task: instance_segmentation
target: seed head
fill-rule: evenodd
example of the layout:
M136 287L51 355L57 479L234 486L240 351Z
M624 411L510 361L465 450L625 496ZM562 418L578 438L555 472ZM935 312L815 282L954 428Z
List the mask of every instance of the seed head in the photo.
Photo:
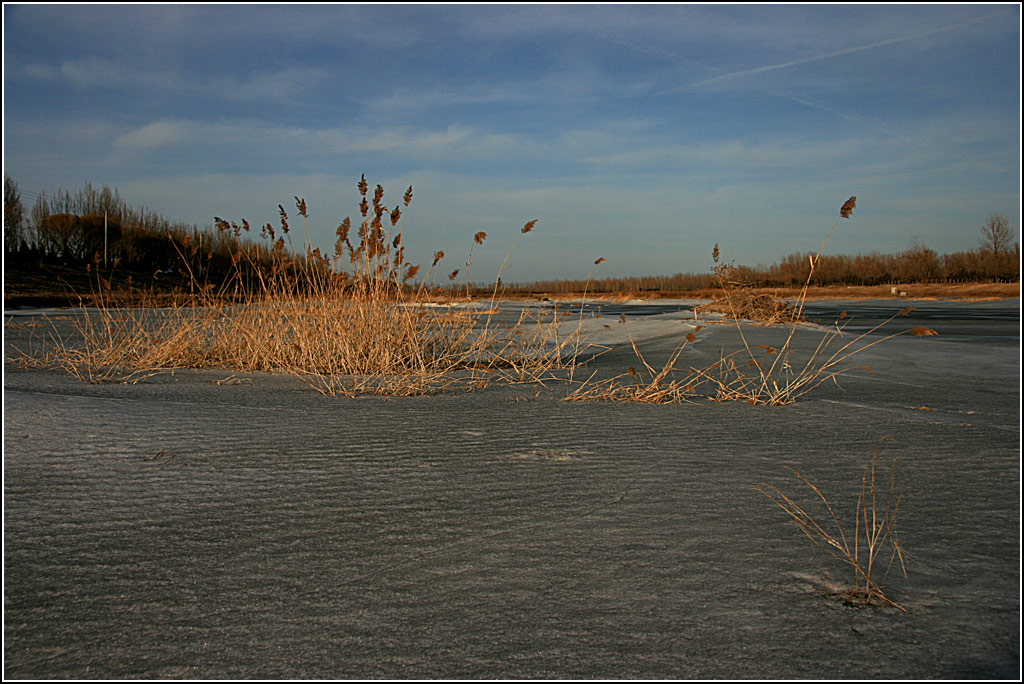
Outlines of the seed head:
M605 261L607 261L607 259L603 257L602 257L595 260L594 265L597 265Z
M436 252L435 251L432 267L436 265L440 260L444 258L445 255L443 251L440 250Z
M521 231L522 235L531 231L538 221L538 219L534 219L526 223Z
M282 205L279 204L279 210L281 225L283 233L288 234L289 230L287 218L287 214Z
M482 244L484 240L485 240L487 236L486 232L480 231L474 235L474 240L476 244Z
M843 218L849 218L854 208L855 208L856 198L855 196L851 196L842 206L840 212L840 216Z
M365 174L361 174L361 179L358 184L358 189L361 195L365 198L366 193L368 188L368 185L365 178Z
M457 277L459 273L459 269L455 269L454 271L450 273L448 277L450 281L452 281Z
M408 207L413 197L413 190L411 184L403 196L404 206Z
M307 209L305 200L295 196L294 198L296 202L298 213L305 218L309 218L308 217Z
M342 242L347 239L351 224L350 222L350 218L346 217L336 230L336 234Z

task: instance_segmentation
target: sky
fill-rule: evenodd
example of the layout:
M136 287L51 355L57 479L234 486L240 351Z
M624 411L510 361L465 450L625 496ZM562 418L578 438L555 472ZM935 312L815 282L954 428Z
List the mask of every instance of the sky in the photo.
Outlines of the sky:
M1005 214L1019 237L1021 201L1021 8L1015 4L914 5L494 5L488 4L342 5L3 5L3 167L28 199L39 193L109 185L134 206L145 206L172 220L211 226L214 216L255 225L277 222L280 203L296 223L294 196L306 199L313 244L331 253L339 221L358 215L360 175L385 189L384 205L393 206L411 184L415 196L404 218L406 255L427 265L437 249L448 255L437 270L463 268L475 233L485 231L489 238L473 251L471 281L492 282L510 250L504 281L707 273L716 242L724 260L750 265L775 263L789 253L817 251L847 198L857 196L856 210L832 235L826 253L899 252L919 242L941 253L974 249L984 220L994 211ZM529 235L519 231L532 218L539 222Z

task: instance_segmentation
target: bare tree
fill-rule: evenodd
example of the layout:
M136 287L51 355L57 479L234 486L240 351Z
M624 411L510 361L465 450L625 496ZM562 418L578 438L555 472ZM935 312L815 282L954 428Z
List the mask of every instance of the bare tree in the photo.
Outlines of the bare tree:
M983 250L990 251L996 255L1008 252L1014 236L1007 217L1001 213L997 212L990 215L981 229L980 243Z
M25 221L25 213L17 183L5 174L4 179L4 246L6 252L12 252L18 249L24 240L23 229Z

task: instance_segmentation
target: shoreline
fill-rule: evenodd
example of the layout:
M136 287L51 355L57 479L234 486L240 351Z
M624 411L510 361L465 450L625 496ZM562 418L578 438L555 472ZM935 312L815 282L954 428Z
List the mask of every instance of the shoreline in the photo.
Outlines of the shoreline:
M852 300L935 301L970 302L997 301L1020 298L1020 283L967 283L963 284L925 283L896 286L897 295L892 293L894 286L828 286L812 287L807 290L806 301ZM590 301L625 303L630 302L653 302L667 300L713 300L721 296L721 289L702 289L704 290L655 292L647 291L615 293L573 292L560 293L542 292L531 293L519 292L504 293L498 300L512 302L535 301L576 301L585 298ZM31 293L11 293L8 288L4 298L4 310L35 308L77 309L86 306L95 306L95 293L75 295L79 303L71 303L72 295L47 292ZM750 288L753 293L770 295L782 299L797 299L802 292L801 288L766 288ZM145 298L153 305L163 306L189 299L188 293L165 293L154 298L140 294L140 299ZM490 295L468 296L464 294L448 298L440 295L428 295L423 302L440 302L489 301ZM146 308L148 303L139 301L134 306Z
M980 283L948 284L921 283L896 286L898 294L892 294L892 285L866 286L823 286L807 288L806 301L857 300L979 301L995 301L1020 298L1020 283ZM713 299L721 295L721 290L706 289L690 291L605 293L587 293L586 298L598 301L609 301L624 302L629 300L652 301L668 299ZM583 297L583 292L569 293L536 293L508 294L502 299L513 301L535 299L548 299L556 301L579 299ZM795 299L800 296L802 288L780 287L750 288L752 293L772 295L784 299Z

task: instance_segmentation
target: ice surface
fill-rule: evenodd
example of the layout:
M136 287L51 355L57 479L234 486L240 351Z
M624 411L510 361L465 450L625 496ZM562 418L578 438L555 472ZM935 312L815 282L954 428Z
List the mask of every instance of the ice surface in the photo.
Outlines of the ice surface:
M895 325L937 329L936 337L901 335L858 354L852 372L785 408L699 401L669 405L564 402L565 385L514 385L414 398L323 397L294 377L209 370L163 373L130 385L81 383L64 373L4 365L5 678L132 678L935 679L1020 678L1020 309L1014 302L922 304ZM862 476L875 450L887 469L896 457L898 484L906 487L897 526L908 560L908 577L892 572L888 582L908 613L889 608L850 608L830 592L853 581L849 571L822 552L814 554L800 532L751 485L771 481L810 506L815 498L783 466L793 466L829 496L849 530ZM637 362L628 335L650 360L664 359L697 324L685 307L653 312L649 302L584 311L584 335L611 348L586 367L614 375ZM820 325L797 330L794 354L808 354L839 311L866 327L913 303L830 303L808 307ZM693 365L743 347L734 324L702 328L681 361ZM748 344L778 345L786 327L745 326ZM8 350L32 329L6 328ZM516 318L526 304L503 305L501 314ZM39 312L10 312L22 324Z

